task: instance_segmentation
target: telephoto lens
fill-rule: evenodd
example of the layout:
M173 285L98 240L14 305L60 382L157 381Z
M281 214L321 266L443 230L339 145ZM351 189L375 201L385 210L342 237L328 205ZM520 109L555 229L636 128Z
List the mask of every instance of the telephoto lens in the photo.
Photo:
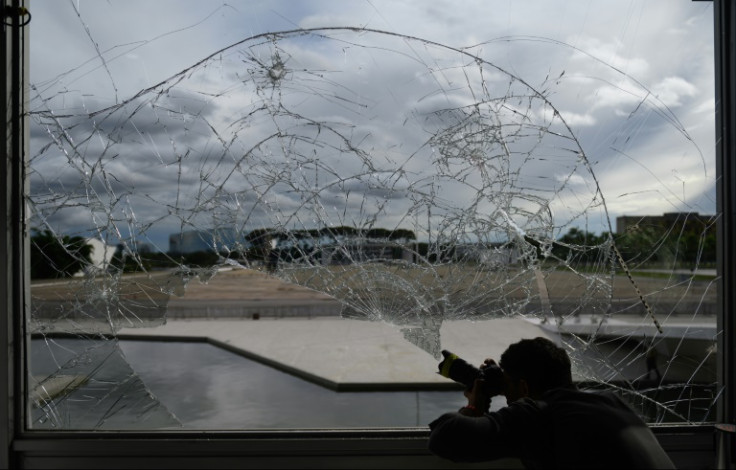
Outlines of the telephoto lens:
M438 365L440 375L451 379L456 382L466 386L469 390L473 387L475 379L480 377L480 370L447 350L443 350L442 354L444 358Z
M470 364L453 353L443 349L442 354L444 359L438 364L439 374L465 386L468 389L472 389L477 378L483 380L483 391L489 396L499 395L504 393L504 380L503 371L497 365L489 365L481 369L475 367Z

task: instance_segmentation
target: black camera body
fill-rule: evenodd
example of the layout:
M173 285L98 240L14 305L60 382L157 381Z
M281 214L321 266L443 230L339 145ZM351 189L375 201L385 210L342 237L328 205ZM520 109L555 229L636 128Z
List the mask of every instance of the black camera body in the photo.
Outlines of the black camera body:
M443 360L438 364L439 373L443 376L451 379L463 385L469 390L473 387L476 379L482 380L481 385L484 393L490 397L503 394L505 389L505 384L504 375L502 369L494 364L486 366L482 368L477 368L447 350L442 350Z

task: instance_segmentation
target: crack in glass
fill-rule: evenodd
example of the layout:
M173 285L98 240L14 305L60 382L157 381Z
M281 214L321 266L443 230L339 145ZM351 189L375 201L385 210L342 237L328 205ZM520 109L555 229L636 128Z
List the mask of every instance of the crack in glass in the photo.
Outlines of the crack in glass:
M332 297L340 303L343 317L391 324L411 343L437 358L442 348L441 327L447 321L523 318L558 336L573 357L576 375L585 386L615 388L652 421L710 421L717 394L714 383L715 329L698 340L710 349L692 353L688 336L694 325L673 334L667 327L678 318L715 320L709 306L716 287L694 275L700 257L696 253L691 276L675 270L683 237L672 223L664 234L630 226L627 239L618 235L608 209L609 200L625 196L603 194L595 168L595 158L555 104L556 97L577 86L574 71L551 71L539 84L494 60L495 46L509 42L544 48L564 48L604 67L600 82L616 80L619 89L636 98L609 146L645 168L645 154L635 154L636 127L644 120L659 120L695 161L704 157L670 109L638 81L566 44L540 38L508 38L462 49L388 31L335 27L259 34L224 48L163 81L123 99L110 104L77 90L32 85L34 151L29 167L31 194L28 201L35 233L50 228L64 253L83 264L82 277L33 284L29 323L34 338L31 373L32 427L64 429L170 428L181 425L128 366L115 338L121 328L147 328L166 323L168 301L184 294L189 282L209 283L222 268L255 270ZM78 234L105 242L110 260L99 267L54 229L62 221L78 221ZM623 372L657 355L663 358L656 373L670 380L661 386ZM655 257L664 269L662 276L641 278L630 275ZM165 249L154 235L165 226L181 250ZM690 242L702 256L710 220ZM184 247L197 245L210 261L186 259ZM636 251L633 237L650 238L647 251ZM589 225L604 228L601 236L585 238Z

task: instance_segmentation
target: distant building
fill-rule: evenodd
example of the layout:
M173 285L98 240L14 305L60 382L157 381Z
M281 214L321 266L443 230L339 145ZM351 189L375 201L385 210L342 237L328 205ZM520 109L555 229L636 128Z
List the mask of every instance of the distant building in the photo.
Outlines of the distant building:
M131 241L126 244L120 243L116 245L115 254L114 258L124 258L135 254L144 255L159 252L153 244L144 242Z
M319 262L324 265L347 264L375 261L390 261L399 260L407 262L416 262L417 249L413 243L405 245L392 242L370 241L345 241L341 243L321 245ZM471 261L487 266L504 266L517 263L519 259L518 249L512 246L499 244L498 246L481 244L457 245L448 251L447 262L451 259L457 261Z
M321 257L320 261L323 265L346 264L359 263L369 261L388 261L395 260L412 261L412 252L407 248L400 246L395 243L386 243L370 241L363 242L346 242L338 244L324 245L321 248Z
M701 215L696 212L674 212L672 213L666 213L660 216L621 216L616 218L616 235L622 235L633 228L650 229L654 229L658 231L662 229L670 229L673 227L684 227L687 229L712 230L715 232L715 215Z
M244 245L242 239L234 229L221 229L201 230L192 230L169 235L169 253L185 254L206 251L215 251L230 250L235 251Z
M141 242L137 242L132 246L132 250L140 254L144 254L153 253L157 252L157 251L154 245L150 243Z
M482 265L489 267L497 267L506 266L518 263L519 259L519 250L515 245L507 243L501 243L497 244L476 244L460 245L455 248L455 257L468 261L475 261Z
M622 243L618 247L625 259L637 259L650 264L687 269L694 269L698 266L703 267L715 266L717 254L716 216L682 212L680 213L666 213L661 216L626 216L618 217L616 223L616 232Z
M193 230L169 235L169 252L183 254L201 251L211 251L212 247L211 238L207 232Z

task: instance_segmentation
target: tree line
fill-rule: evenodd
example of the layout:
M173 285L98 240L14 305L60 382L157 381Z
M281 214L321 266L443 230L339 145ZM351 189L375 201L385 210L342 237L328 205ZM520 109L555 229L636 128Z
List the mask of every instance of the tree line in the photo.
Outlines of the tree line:
M397 243L407 243L417 238L412 230L376 228L363 229L347 226L338 226L315 229L292 230L288 231L263 228L255 229L244 235L243 242L239 248L227 253L218 253L213 250L206 250L187 253L167 252L130 253L119 245L110 263L110 268L128 272L146 270L172 268L183 264L193 266L212 266L218 264L224 256L246 261L259 261L268 262L275 254L284 261L293 261L305 256L311 251L309 244L315 246L321 243L335 243L342 239L386 240ZM58 236L49 230L41 230L33 229L31 236L31 279L47 279L71 277L90 265L93 249L83 237L63 235ZM278 243L289 241L293 246L276 250L271 249L272 240Z
M389 241L395 243L390 256L401 259L401 245L409 243L416 255L430 262L446 262L454 259L456 248L449 244L431 246L425 242L417 242L414 231L403 229L392 230L381 228L362 229L346 226L315 229L284 231L263 228L250 231L242 238L246 242L239 251L218 254L213 250L188 253L127 253L119 248L113 257L111 268L126 272L170 268L180 265L199 266L212 266L221 262L223 256L241 260L268 263L304 261L316 262L319 255L318 245L336 243L341 240ZM670 227L648 226L636 226L619 235L606 233L598 234L573 227L555 241L549 250L552 256L578 266L599 264L612 255L613 243L629 266L640 265L691 269L697 266L714 266L716 259L716 239L715 226L695 222ZM59 278L70 277L91 263L92 248L84 238L77 236L57 235L49 230L33 230L31 238L31 278ZM527 238L527 242L537 247L539 257L547 256L538 241ZM279 248L273 249L271 241L276 241Z

